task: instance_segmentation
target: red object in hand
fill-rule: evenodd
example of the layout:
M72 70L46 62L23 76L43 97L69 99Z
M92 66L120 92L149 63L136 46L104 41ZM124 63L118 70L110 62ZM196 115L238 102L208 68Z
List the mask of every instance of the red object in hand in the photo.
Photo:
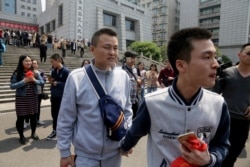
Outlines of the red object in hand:
M26 78L33 77L34 75L32 71L30 70L26 72L25 75Z
M197 139L191 138L193 139L187 140L189 141L186 141L190 143L192 148L200 151L205 151L207 149L207 145L206 143L202 143ZM188 163L186 160L181 157L176 158L173 162L172 162L170 167L198 167L197 165L193 165Z

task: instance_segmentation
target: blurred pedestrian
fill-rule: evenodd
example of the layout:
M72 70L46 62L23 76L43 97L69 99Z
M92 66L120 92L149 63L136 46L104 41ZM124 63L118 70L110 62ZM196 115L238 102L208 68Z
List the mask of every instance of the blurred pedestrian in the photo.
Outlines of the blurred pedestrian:
M83 66L90 64L90 60L86 59L85 58L82 62L81 67L85 67Z
M58 54L54 54L50 57L50 61L52 65L52 67L51 76L48 76L48 80L51 85L51 89L50 87L51 93L51 113L53 121L53 129L51 133L46 139L49 140L56 137L57 120L61 103L62 98L65 84L68 76L70 72L69 69L64 66L63 63L61 56Z
M171 66L169 61L166 58L165 62L165 66L164 69L161 70L159 75L158 77L158 81L160 85L162 88L167 87L172 84L173 79L174 81L175 75L175 74Z
M19 61L16 69L12 74L10 82L11 82L10 87L12 89L16 89L16 97L15 101L16 113L17 117L16 126L20 138L19 140L21 144L25 144L26 143L26 139L23 133L24 120L27 116L30 120L31 128L31 138L35 140L38 140L39 138L35 132L36 132L37 121L38 105L38 94L37 85L43 86L44 82L42 78L42 77L33 70L32 65L31 57L27 55L22 55L19 57Z
M41 85L37 85L38 93L38 108L37 119L37 123L38 125L42 125L46 124L44 122L40 120L41 102L43 97L43 94L42 94L44 91L44 85L40 86ZM40 75L43 79L44 83L46 83L46 76L43 70L39 69L38 61L36 60L32 60L32 66L34 70L34 72Z
M41 42L40 49L40 59L41 63L44 62L45 63L46 62L47 54L47 44L46 46L45 42Z
M150 93L156 91L159 86L158 77L159 74L157 68L156 64L152 64L151 63L150 68L146 73L145 75L147 88L147 93Z

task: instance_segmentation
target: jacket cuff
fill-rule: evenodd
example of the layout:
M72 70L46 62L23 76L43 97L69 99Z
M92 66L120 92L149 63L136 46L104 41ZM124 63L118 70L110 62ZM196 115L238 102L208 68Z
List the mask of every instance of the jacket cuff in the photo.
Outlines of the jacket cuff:
M215 163L216 163L216 159L215 155L211 154L210 155L210 162L206 165L202 167L214 167Z
M68 157L72 154L71 153L70 150L60 150L60 152L61 158Z

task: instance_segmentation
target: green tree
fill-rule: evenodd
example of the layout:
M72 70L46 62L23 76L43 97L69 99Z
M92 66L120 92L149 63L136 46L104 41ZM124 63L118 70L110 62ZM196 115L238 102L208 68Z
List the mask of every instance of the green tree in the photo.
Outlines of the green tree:
M217 46L215 46L216 50L216 58L221 61L222 64L227 63L232 63L232 61L228 56L224 55L223 56L220 50Z
M143 53L144 56L149 57L150 57L151 54L153 60L160 61L161 59L161 49L153 42L146 41L144 42L135 41L137 42L133 42L129 47L129 49L138 53L139 54Z
M164 45L160 46L162 58L163 61L167 59L168 58L167 55L167 46L165 43Z

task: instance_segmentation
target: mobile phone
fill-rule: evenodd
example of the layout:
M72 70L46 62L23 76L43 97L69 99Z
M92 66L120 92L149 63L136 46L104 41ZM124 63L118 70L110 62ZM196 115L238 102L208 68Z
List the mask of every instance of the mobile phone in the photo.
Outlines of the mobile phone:
M187 132L189 133L182 134L177 137L179 142L183 141L187 141L193 139L197 139L198 138L194 132Z

